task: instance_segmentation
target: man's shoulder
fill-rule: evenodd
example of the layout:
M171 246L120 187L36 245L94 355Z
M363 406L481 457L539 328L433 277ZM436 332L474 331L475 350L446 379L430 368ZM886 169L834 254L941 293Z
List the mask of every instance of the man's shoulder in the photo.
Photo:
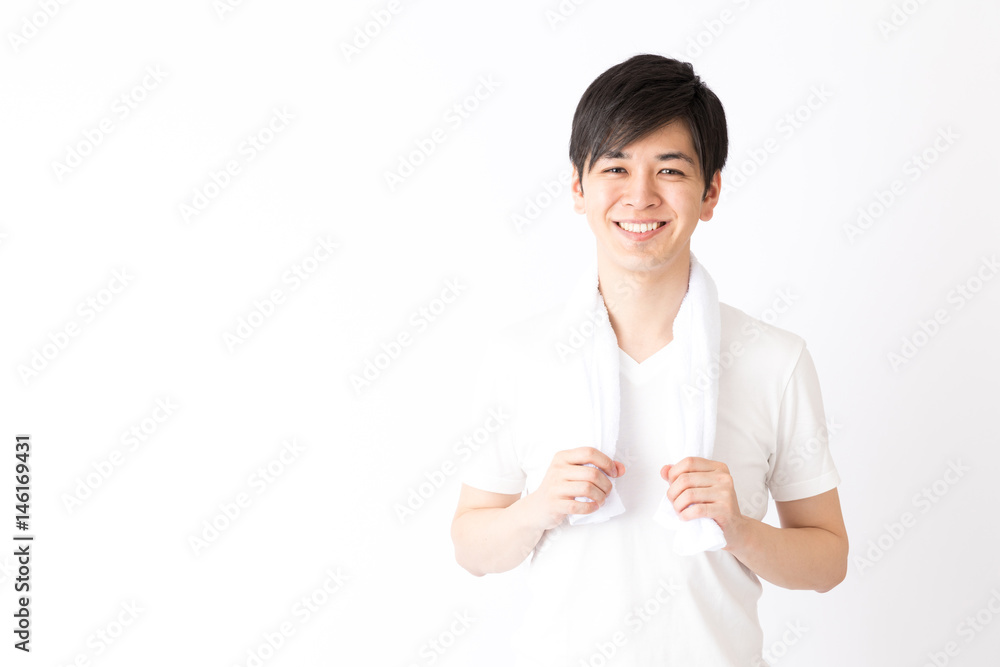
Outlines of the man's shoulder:
M790 375L806 346L806 340L797 334L754 317L731 305L720 302L721 337L720 344L720 362L724 362L727 354L743 362L739 365L751 372L763 372L767 370L781 374L786 378Z

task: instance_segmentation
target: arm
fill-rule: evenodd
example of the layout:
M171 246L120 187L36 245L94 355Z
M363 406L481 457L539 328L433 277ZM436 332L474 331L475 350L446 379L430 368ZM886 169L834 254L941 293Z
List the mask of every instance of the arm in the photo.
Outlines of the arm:
M513 569L523 561L539 541L544 531L530 521L525 502L528 496L522 497L518 494L502 494L485 491L463 484L457 510L452 523L451 534L455 547L456 559L461 566L476 576Z
M845 579L848 565L848 539L840 507L838 491L834 488L818 495L798 500L775 503L782 528L778 528L744 516L733 531L732 539L725 548L759 576L776 585L791 589L808 589L826 593Z
M568 515L593 513L604 503L612 487L609 477L618 477L624 474L624 466L595 448L584 447L556 452L543 480L535 491L526 495L493 493L463 484L451 531L457 563L474 575L508 571L521 563L535 547L545 531L559 525ZM593 502L577 501L576 497L591 498Z
M731 475L725 463L690 456L677 464L664 466L660 475L670 483L667 495L683 520L706 516L715 520L723 530L727 543L724 548L760 577L776 585L791 589L807 589L823 592L829 591L844 579L847 571L848 539L842 516L837 488L815 496L793 501L775 502L782 528L777 528L746 516L740 512Z

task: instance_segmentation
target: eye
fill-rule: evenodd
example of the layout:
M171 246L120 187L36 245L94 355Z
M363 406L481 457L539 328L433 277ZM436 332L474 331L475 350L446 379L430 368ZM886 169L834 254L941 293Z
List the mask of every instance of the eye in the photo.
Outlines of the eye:
M660 171L663 172L668 172L673 175L677 175L684 176L683 172L674 169L666 168Z
M624 172L624 168L618 167L612 167L605 170L603 171L606 173L620 173Z

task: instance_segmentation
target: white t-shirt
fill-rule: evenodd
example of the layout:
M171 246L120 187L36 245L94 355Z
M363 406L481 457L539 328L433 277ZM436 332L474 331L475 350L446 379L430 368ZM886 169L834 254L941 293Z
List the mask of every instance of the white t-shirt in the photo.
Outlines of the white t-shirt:
M756 611L761 589L758 577L726 550L681 557L672 551L673 535L651 519L667 489L659 468L680 459L680 426L664 406L674 405L678 386L673 350L669 344L640 364L620 350L621 420L616 458L625 464L626 474L614 482L627 511L605 522L572 526L567 521L545 533L531 556L528 608L512 644L521 666L578 667L585 665L680 665L753 667L762 664L762 632ZM717 433L713 457L729 466L742 514L761 520L767 511L768 491L775 500L786 501L813 496L836 487L840 480L829 452L824 410L815 366L802 338L756 319L726 304L721 304L721 345ZM508 423L462 475L464 484L496 493L534 492L557 451L580 446L588 429L555 399L561 389L539 379L554 377L544 366L565 363L564 331L558 331L559 308L507 328L493 341L481 370L477 389L480 399L502 407L510 416Z

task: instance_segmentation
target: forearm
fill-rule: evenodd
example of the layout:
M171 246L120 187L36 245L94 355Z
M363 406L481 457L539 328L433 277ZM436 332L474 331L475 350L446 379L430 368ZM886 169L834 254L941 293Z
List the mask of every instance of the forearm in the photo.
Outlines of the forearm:
M813 527L791 528L778 528L745 516L736 537L724 548L760 577L778 586L790 589L803 589L827 592L845 579L847 568L847 539L822 528Z
M456 558L459 564L475 576L511 570L521 563L534 548L545 531L532 521L534 515L529 511L527 495L505 508L488 508L468 510L454 520L452 526L452 537L455 547Z

